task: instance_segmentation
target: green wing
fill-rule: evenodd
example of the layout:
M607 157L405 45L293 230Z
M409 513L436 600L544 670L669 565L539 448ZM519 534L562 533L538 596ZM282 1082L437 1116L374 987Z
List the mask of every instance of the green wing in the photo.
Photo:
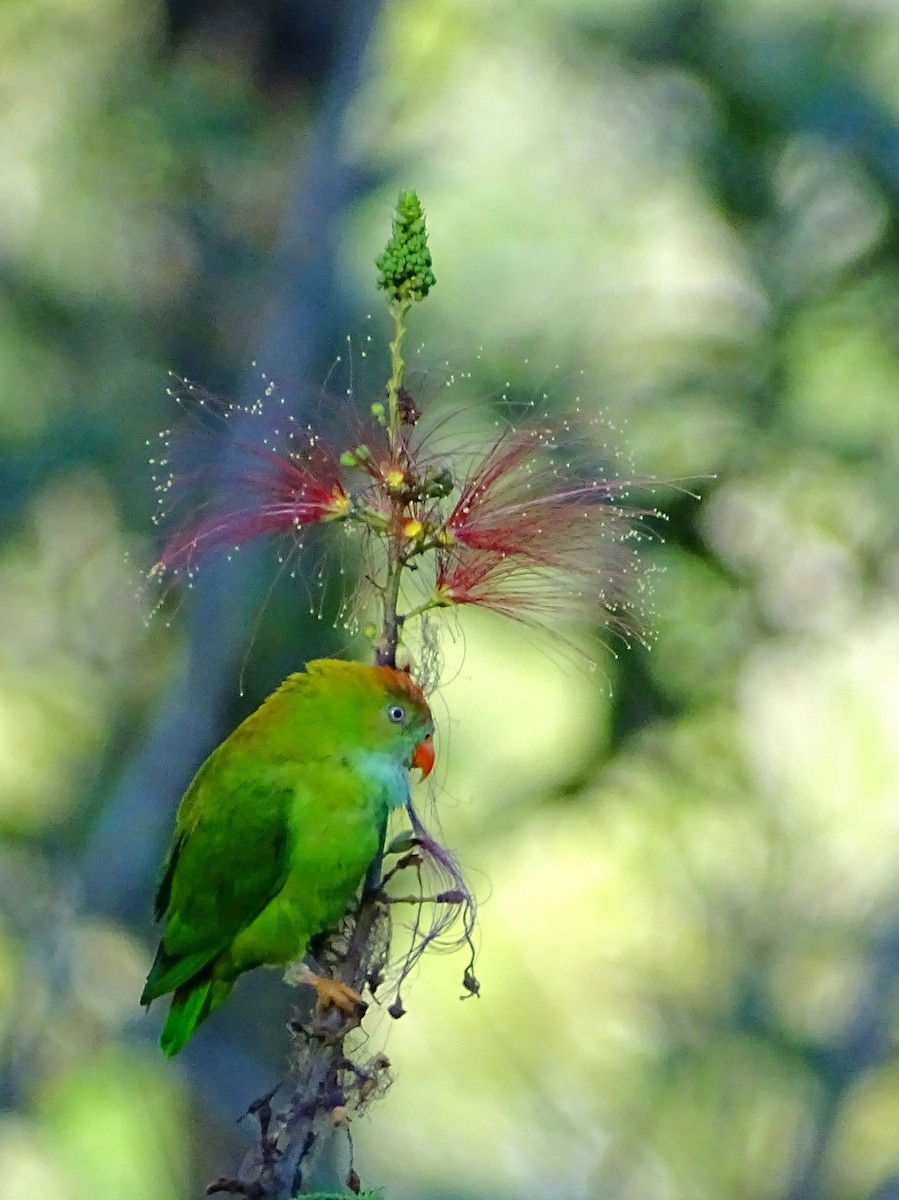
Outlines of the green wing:
M188 791L179 810L174 840L165 864L155 903L157 919L166 921L161 943L140 1002L146 1003L190 981L225 950L238 932L253 921L283 886L289 870L289 813L295 792L278 768L262 768L252 755L216 752L207 760Z

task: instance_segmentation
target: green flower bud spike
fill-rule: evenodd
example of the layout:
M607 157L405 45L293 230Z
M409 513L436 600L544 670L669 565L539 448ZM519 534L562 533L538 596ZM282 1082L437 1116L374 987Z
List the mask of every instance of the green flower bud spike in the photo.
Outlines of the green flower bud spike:
M419 416L413 405L401 404L404 364L401 350L406 331L406 317L413 302L424 299L435 282L423 208L416 192L409 190L400 193L392 225L391 235L383 253L376 261L378 272L378 287L387 293L391 315L394 323L394 337L389 346L391 361L391 374L386 386L387 398L386 413L372 405L373 415L386 426L391 449L395 447L401 423L414 424Z
M414 191L402 191L399 196L390 239L383 253L376 261L378 272L378 287L386 291L391 301L422 300L436 282L427 237L425 219L419 198Z

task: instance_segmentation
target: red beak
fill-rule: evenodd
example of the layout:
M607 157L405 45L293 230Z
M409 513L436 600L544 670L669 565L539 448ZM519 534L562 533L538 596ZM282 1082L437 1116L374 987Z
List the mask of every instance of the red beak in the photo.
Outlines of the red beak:
M435 752L432 735L428 735L422 742L417 745L412 756L411 765L420 769L422 781L430 774L435 762Z

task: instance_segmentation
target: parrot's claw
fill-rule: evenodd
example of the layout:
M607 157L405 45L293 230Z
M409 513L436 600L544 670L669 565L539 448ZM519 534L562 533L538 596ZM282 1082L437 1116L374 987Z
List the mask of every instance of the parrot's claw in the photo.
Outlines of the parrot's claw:
M334 1007L349 1017L358 1017L364 1008L364 1003L359 993L339 980L317 974L303 964L297 974L297 981L312 986L316 991L319 1010L324 1011Z
M324 1010L332 1007L337 1009L348 1016L357 1016L363 1005L362 999L358 992L337 980L322 976L316 976L311 982L317 993L319 1007Z

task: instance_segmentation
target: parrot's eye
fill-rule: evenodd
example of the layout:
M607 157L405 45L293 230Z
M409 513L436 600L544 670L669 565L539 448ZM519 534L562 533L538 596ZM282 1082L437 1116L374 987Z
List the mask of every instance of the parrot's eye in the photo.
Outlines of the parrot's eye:
M400 723L404 721L406 717L406 709L400 705L392 705L387 708L387 713L390 720L395 723Z

